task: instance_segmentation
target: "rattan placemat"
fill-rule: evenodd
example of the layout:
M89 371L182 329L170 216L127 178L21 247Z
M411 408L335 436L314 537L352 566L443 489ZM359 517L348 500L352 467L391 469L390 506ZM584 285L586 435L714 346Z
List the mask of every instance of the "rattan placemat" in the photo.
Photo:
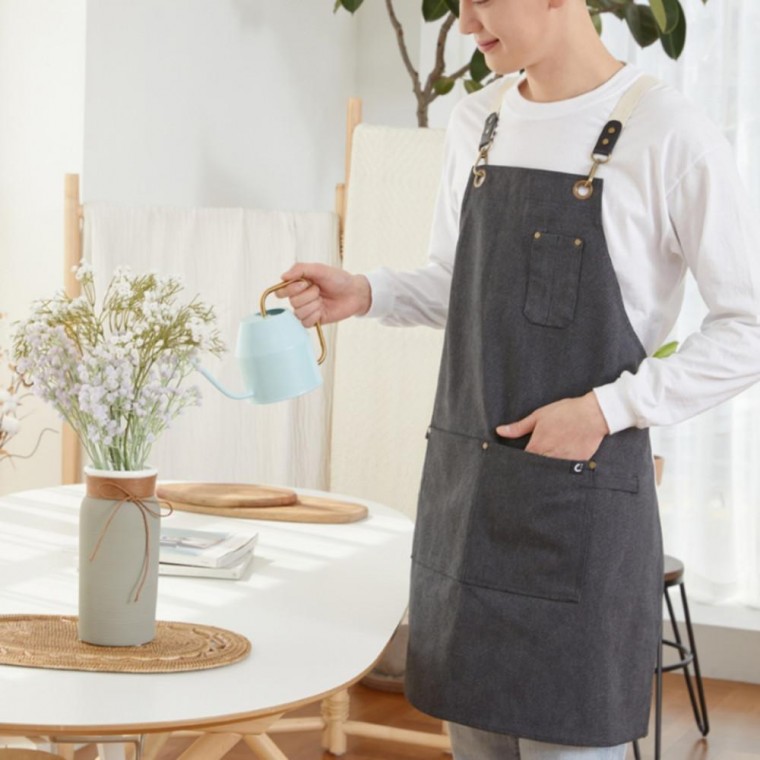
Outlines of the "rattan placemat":
M210 626L176 622L158 621L156 625L156 638L150 643L133 647L106 647L87 644L77 639L77 618L68 616L24 615L0 615L0 664L39 668L130 673L180 672L215 668L242 660L250 653L251 645L247 638L231 631Z

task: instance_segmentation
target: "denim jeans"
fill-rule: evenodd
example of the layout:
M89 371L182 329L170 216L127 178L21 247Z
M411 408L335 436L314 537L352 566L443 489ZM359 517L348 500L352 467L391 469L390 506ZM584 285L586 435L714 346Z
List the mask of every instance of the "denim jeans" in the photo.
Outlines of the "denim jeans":
M507 735L494 733L451 723L449 725L454 760L624 760L627 748L626 744L609 747L577 747L543 743Z

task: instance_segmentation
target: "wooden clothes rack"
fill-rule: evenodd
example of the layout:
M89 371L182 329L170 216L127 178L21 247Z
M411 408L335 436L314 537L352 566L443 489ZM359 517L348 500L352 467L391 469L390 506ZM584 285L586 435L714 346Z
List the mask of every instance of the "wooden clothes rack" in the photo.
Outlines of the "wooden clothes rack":
M75 299L81 292L80 282L76 279L75 273L82 257L82 228L84 216L84 210L80 201L79 174L66 174L64 178L64 271L63 275L64 289L67 296ZM82 482L82 449L75 432L64 422L61 441L62 446L61 481L64 485Z
M80 284L75 276L75 272L81 261L83 253L83 236L84 208L80 196L80 178L78 174L65 174L64 182L64 290L69 297L74 298L81 294ZM342 258L344 232L347 212L348 183L350 179L351 151L354 130L361 121L362 115L362 106L360 98L349 98L347 110L345 159L345 181L336 186L335 199L335 210L339 218L339 245ZM82 482L82 450L76 435L69 425L64 424L62 434L61 482L65 485Z

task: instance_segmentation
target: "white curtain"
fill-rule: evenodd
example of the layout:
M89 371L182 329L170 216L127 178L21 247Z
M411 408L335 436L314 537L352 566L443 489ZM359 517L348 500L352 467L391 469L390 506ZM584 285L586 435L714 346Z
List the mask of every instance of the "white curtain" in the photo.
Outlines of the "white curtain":
M94 266L99 294L116 266L128 265L136 272L154 271L183 277L188 298L196 294L216 308L219 327L230 351L221 361L209 358L206 366L232 391L244 391L233 353L239 320L259 308L260 293L280 280L280 275L296 261L315 261L339 266L337 215L330 213L293 213L217 208L182 209L149 207L136 208L97 204L85 205L84 258ZM232 401L217 391L200 375L190 379L204 394L201 408L188 407L154 446L150 463L159 469L159 479L275 484L325 489L329 478L329 445L334 347L334 330L330 325L324 330L328 345L328 360L321 366L325 386L301 398L270 405L254 405L246 401ZM278 306L273 295L268 307Z
M724 405L676 426L653 430L654 451L665 458L664 479L659 493L666 552L682 559L688 568L689 598L715 604L731 602L760 608L760 394L757 386ZM685 51L676 63L667 58L657 44L643 51L638 48L623 25L605 16L604 40L617 57L635 64L671 84L704 109L722 129L733 146L742 179L755 208L760 212L760 7L758 0L709 0L705 6L701 0L682 0L688 24ZM706 311L692 281L688 283L683 313L671 337L682 341L692 330L697 329Z

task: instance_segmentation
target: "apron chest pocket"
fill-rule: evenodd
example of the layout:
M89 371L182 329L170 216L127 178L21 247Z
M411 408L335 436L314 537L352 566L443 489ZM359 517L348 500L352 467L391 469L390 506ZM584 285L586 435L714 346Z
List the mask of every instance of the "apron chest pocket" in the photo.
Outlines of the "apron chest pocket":
M535 231L532 238L524 314L531 323L548 327L563 328L571 324L574 318L577 300L584 243L580 238L540 231Z

